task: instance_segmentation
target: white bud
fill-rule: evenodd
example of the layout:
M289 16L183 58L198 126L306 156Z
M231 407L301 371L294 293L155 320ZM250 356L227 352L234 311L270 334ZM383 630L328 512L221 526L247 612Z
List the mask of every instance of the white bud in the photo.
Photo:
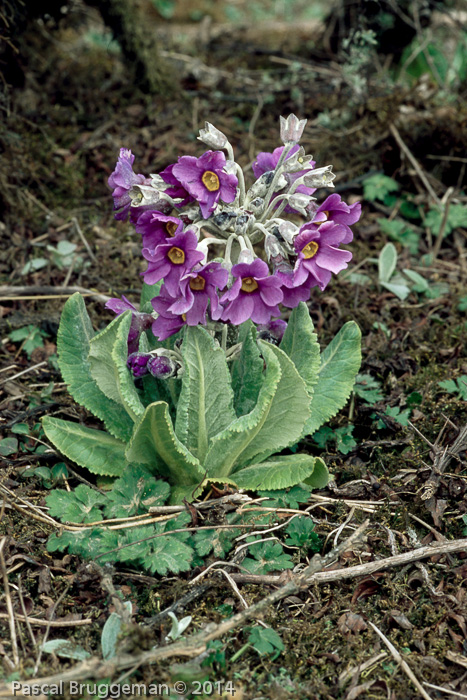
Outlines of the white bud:
M284 144L297 144L302 136L307 120L299 120L293 113L286 118L280 116L280 135L281 139Z
M197 138L210 147L217 150L225 148L228 141L227 137L219 130L210 123L205 121L205 128L200 130Z
M324 167L314 170L307 172L303 177L303 182L306 186L311 187L320 187L324 186L329 187L335 187L332 183L335 178L335 175L332 171L332 164Z

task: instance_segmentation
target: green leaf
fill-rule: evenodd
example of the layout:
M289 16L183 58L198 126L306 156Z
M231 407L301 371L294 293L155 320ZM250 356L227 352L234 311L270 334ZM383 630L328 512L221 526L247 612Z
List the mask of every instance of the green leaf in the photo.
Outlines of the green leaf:
M194 552L192 547L182 541L174 535L170 536L165 536L154 539L151 551L142 560L144 565L151 573L155 573L164 576L169 572L178 573L184 571L188 571L191 567Z
M200 327L187 327L181 349L184 362L184 372L182 382L182 387L177 406L177 415L175 427L176 435L191 452L202 462L206 455L211 439L229 425L236 417L233 407L233 394L230 375L224 353L207 331Z
M261 489L271 490L282 489L293 486L307 479L312 475L315 468L315 462L320 459L311 455L303 454L296 454L292 455L279 456L261 463L255 464L240 470L234 474L234 478L239 488L257 491Z
M166 502L170 494L170 487L167 482L155 479L143 466L133 466L131 470L127 470L113 485L107 497L107 504L104 512L106 518L120 518L133 516L147 512L150 507L160 505Z
M345 404L352 391L357 373L361 363L361 331L355 322L351 321L343 326L322 354L318 381L311 402L311 416L305 425L303 436L312 434L339 411Z
M127 465L124 453L125 444L105 432L87 428L75 423L51 417L46 415L41 421L46 435L59 451L78 465L85 467L94 474L109 476L120 476Z
M0 440L0 456L6 457L16 453L18 450L18 442L17 438L8 437Z
M80 483L74 490L70 492L58 489L51 491L46 498L46 503L49 509L49 515L58 518L61 522L68 523L88 523L103 520L101 507L107 503L108 496Z
M294 364L298 372L304 381L310 397L313 393L313 388L317 382L320 363L320 350L312 321L307 307L304 302L301 302L292 312L285 332L279 347L284 351Z
M235 420L213 439L204 464L208 477L219 478L227 476L249 462L262 461L269 455L293 444L299 439L303 425L309 414L309 397L304 383L291 361L283 351L273 345L259 341L259 346L266 362L266 373L255 408L250 413Z
M363 185L365 199L369 201L384 201L386 197L390 192L394 192L399 190L399 185L395 180L382 174L376 174L364 180Z
M288 536L285 542L286 546L304 548L316 552L320 550L320 539L314 530L314 524L311 518L303 515L293 518L285 530Z
M77 402L103 421L107 429L113 436L126 441L130 438L134 423L118 403L108 398L98 387L91 374L88 358L90 342L94 334L90 320L85 307L81 294L77 293L68 299L63 309L57 337L58 362L61 373L70 393Z
M306 489L301 486L295 486L287 490L273 490L259 491L258 494L261 497L268 496L268 501L263 501L262 505L269 508L287 508L298 509L300 503L305 503L308 501L310 494L310 489Z
M380 253L378 260L379 282L381 283L388 283L395 270L397 262L397 251L393 243L387 243L383 248Z
M162 287L162 280L153 285L149 285L143 282L140 300L140 310L142 311L144 306L154 298L159 296L161 287Z
M284 650L284 645L279 635L273 629L260 627L253 627L249 635L248 641L260 655L270 655L274 654L273 660Z
M263 370L264 362L256 342L256 329L250 320L240 326L240 330L238 342L242 344L240 355L233 363L232 372L232 384L234 391L234 404L237 416L242 416L252 411L256 405L263 380Z
M128 355L127 346L127 340L131 322L131 312L127 311L117 317L102 331L90 341L89 359L91 374L100 389L109 399L122 405L134 421L144 412L144 407L141 402L131 374L126 365L126 360Z
M101 638L102 657L106 660L113 658L116 654L117 641L120 631L122 623L122 617L115 612L111 612L102 629ZM124 605L131 615L132 606L130 601L126 601Z
M326 487L330 479L330 475L328 470L324 462L321 458L317 457L315 460L315 467L312 474L304 480L304 483L313 489L321 489Z
M48 653L53 653L59 656L80 661L83 661L91 657L91 654L83 648L66 639L55 639L53 640L49 640L41 645L41 651Z
M126 454L129 461L134 461L144 464L148 464L151 470L166 477L171 484L178 486L193 486L204 479L204 472L199 462L177 437L174 431L167 404L163 402L156 402L148 406L135 429L134 434L128 446Z
M397 277L397 282L395 276L392 283L381 282L381 285L396 296L401 300L405 300L410 293L410 289L405 282L402 277Z
M450 393L457 393L459 398L467 401L467 375L462 375L454 380L446 380L438 382L438 385Z
M249 547L249 554L255 558L247 557L242 561L242 566L247 569L250 573L263 575L273 571L293 568L294 565L289 555L284 553L282 545L276 541L269 541L265 542L260 542L256 544L252 543Z
M381 390L381 383L375 379L369 374L361 373L356 376L353 390L356 396L362 399L366 402L371 405L383 400L384 396Z
M233 530L214 529L210 530L201 530L197 532L194 537L195 548L197 552L201 557L205 557L212 552L215 559L223 558L232 547L232 542L238 535L238 531Z

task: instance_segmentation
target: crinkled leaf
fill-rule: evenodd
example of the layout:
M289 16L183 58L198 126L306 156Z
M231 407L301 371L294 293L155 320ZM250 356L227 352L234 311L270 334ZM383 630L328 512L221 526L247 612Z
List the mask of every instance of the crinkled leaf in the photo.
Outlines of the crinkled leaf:
M284 351L294 364L298 372L304 381L310 397L313 393L313 388L317 382L320 364L320 350L312 321L307 307L304 302L301 302L292 312L285 332L279 347Z
M53 517L59 518L61 522L68 523L88 523L101 520L102 516L101 508L108 502L108 496L93 489L84 484L80 484L74 490L69 492L64 490L57 489L50 492L46 498L46 503L49 509L49 515Z
M232 542L238 535L238 531L232 530L215 529L209 530L201 530L197 532L194 537L195 548L197 552L201 557L205 557L212 552L215 559L223 558L228 551L232 548Z
M42 419L42 426L47 437L61 453L79 465L86 468L94 474L109 476L120 476L127 465L124 452L125 444L105 432L84 427L79 424L47 416Z
M232 372L232 384L234 391L234 403L237 416L245 415L253 410L256 405L263 380L263 370L264 362L256 341L256 329L250 320L241 325L238 341L242 346L240 353L237 359L233 361Z
M240 470L234 474L234 478L239 488L251 490L265 489L269 490L282 489L292 486L304 481L311 476L315 468L315 464L318 458L305 454L292 454L294 455L278 456L261 463L251 465Z
M304 516L298 516L293 518L285 530L288 536L285 542L286 546L305 548L314 552L320 551L320 539L314 530L314 524L310 517Z
M228 369L225 354L206 330L200 327L187 327L181 350L184 361L184 371L180 396L178 401L175 428L176 435L191 452L202 462L206 456L210 440L230 424L236 417L233 407L233 396L230 373Z
M81 295L77 293L68 299L63 309L57 339L58 364L65 382L68 386L68 390L75 400L104 422L108 431L115 437L125 440L130 439L133 423L129 416L121 409L120 402L116 402L110 399L101 391L91 375L88 358L90 341L95 335Z
M129 517L147 512L151 506L163 505L170 495L170 487L167 482L155 479L147 470L140 466L136 466L126 471L123 476L114 483L111 490L107 495L107 504L104 512L106 518L116 518Z
M126 364L128 356L128 337L131 321L131 313L127 313L117 329L116 336L111 352L111 356L114 367L116 371L116 376L118 389L124 408L135 421L144 411L144 407L142 403L132 375Z
M247 569L250 573L263 575L273 571L293 568L294 565L289 554L284 554L282 546L278 541L268 541L250 545L248 549L250 556L246 557L242 562L242 566Z
M167 404L163 402L156 402L148 406L137 425L126 452L128 460L148 465L151 470L167 478L171 484L179 486L194 486L204 478L204 472L199 462L175 435Z
M160 537L154 540L151 553L146 555L143 559L144 566L152 573L156 573L160 575L165 575L169 572L175 573L190 570L194 553L193 549L174 535Z
M260 462L269 455L295 443L299 438L305 421L309 414L309 397L304 383L291 361L283 351L273 345L259 341L259 346L266 362L266 372L256 406L250 413L235 420L227 428L214 438L204 464L208 476L220 478L240 469L243 465L256 461ZM237 481L236 473L233 480Z
M361 331L355 322L351 321L343 326L321 355L321 362L318 382L315 387L313 396L311 400L311 416L307 421L303 432L303 436L312 434L339 411L345 404L352 391L357 373L361 363Z

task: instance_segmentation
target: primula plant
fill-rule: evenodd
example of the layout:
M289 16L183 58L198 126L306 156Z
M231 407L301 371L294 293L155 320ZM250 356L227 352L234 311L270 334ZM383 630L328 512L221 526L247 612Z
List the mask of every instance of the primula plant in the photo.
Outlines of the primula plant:
M255 180L248 189L227 137L208 122L198 138L210 148L199 157L183 156L159 173L147 176L133 172L133 153L123 148L109 182L113 192L115 218L134 222L147 264L139 309L124 297L110 300L106 306L117 315L106 329L94 334L82 297L76 294L65 304L58 335L59 366L73 398L103 422L105 432L49 416L42 421L47 436L62 454L96 474L119 478L137 466L163 478L171 487L171 502L194 499L211 481L251 490L279 490L302 482L310 487L324 487L329 477L322 459L304 453L280 454L306 436L312 435L344 406L360 366L360 332L355 322L347 322L321 354L306 303L315 290L324 290L334 275L346 268L353 254L343 247L353 241L350 226L360 218L361 204L348 205L333 193L319 205L313 195L319 186L333 187L332 165L319 168L299 144L306 122L292 115L280 121L281 146L270 153L259 153L252 166Z

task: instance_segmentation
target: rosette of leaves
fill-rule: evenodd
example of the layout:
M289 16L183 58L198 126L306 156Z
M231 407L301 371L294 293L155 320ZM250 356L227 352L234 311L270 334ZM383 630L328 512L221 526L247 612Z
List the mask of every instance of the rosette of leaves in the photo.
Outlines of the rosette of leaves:
M98 430L50 416L43 418L43 427L48 438L62 454L95 474L117 477L136 465L143 465L154 474L165 478L170 485L172 502L193 499L208 482L230 483L239 488L251 490L278 490L303 482L315 488L325 487L329 477L325 464L320 458L307 454L280 455L283 450L315 431L341 409L351 393L360 364L360 330L354 322L347 322L321 354L307 306L303 303L293 310L283 339L278 347L257 338L255 325L248 320L239 330L240 351L233 361L227 363L226 354L204 327L186 327L169 341L177 340L185 363L182 379L159 380L146 375L141 389L137 387L127 367L127 340L131 319L131 311L118 316L100 333L94 334L82 297L76 293L65 303L57 339L59 366L73 398L103 422L106 430ZM159 345L149 331L141 337L140 350L146 351ZM144 286L141 309L157 291Z

